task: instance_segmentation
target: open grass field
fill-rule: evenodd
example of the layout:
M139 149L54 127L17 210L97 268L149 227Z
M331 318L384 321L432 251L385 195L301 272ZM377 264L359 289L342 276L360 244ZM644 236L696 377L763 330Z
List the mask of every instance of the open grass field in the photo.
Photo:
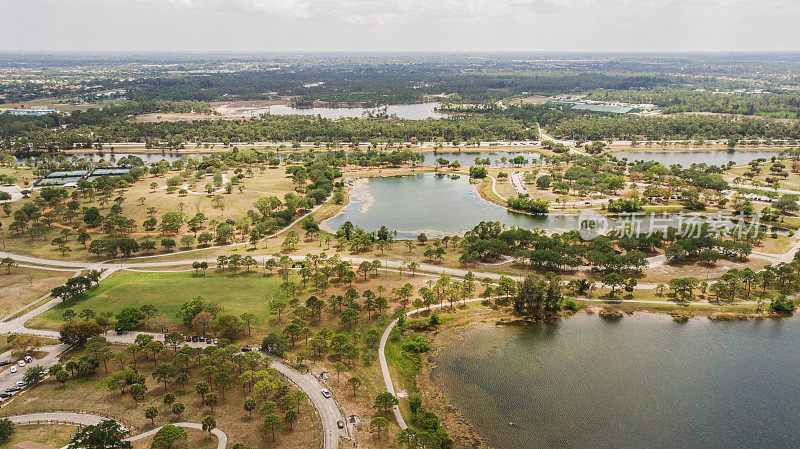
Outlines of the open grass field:
M55 287L66 281L72 273L65 272L16 267L9 274L4 267L0 272L0 317L5 316L36 300Z
M796 190L800 189L800 174L792 171L793 159L784 158L782 161L786 166L786 170L790 175L786 178L779 177L779 187L785 189ZM751 187L752 182L742 175L750 170L749 165L732 168L726 178L734 187ZM770 188L766 181L766 177L777 177L769 170L773 163L770 160L759 165L761 173L753 177L751 180L762 183L762 187ZM742 178L745 182L737 184L732 181L737 178Z
M140 226L139 231L142 231L141 223L151 216L148 212L148 208L155 207L155 217L159 218L165 213L171 211L182 211L191 217L198 211L203 212L209 220L223 221L229 218L237 218L243 216L249 209L253 209L253 202L264 196L275 196L282 198L285 194L294 190L291 179L287 178L282 168L266 169L262 174L256 169L252 178L245 177L242 183L244 190L240 193L236 186L231 194L219 193L222 199L217 207L212 195L206 195L205 185L214 182L212 177L201 178L195 185L189 177L189 190L201 193L181 195L177 192L168 194L165 188L167 179L177 175L173 171L164 176L143 178L122 194L126 199L122 206L126 217L134 219ZM87 201L83 200L81 206L101 206L95 201ZM226 180L234 176L233 170L224 174ZM154 181L158 186L154 191L150 186Z
M0 445L0 449L8 449L21 442L30 441L58 448L65 446L71 438L78 430L76 426L59 424L27 424L25 425L17 425L10 439L6 442Z
M36 324L48 327L57 327L63 323L61 315L68 307L78 311L88 307L98 313L109 311L115 314L124 306L140 307L145 304L151 304L157 307L159 313L171 318L176 326L182 325L177 315L181 304L197 296L222 306L223 313L238 316L246 312L254 313L259 323L265 323L268 316L267 306L281 280L278 276L265 277L253 272L249 275L244 274L232 275L228 272L210 272L205 276L196 276L192 273L124 273L115 275L104 281L96 288L88 292L85 298L59 305L36 318Z

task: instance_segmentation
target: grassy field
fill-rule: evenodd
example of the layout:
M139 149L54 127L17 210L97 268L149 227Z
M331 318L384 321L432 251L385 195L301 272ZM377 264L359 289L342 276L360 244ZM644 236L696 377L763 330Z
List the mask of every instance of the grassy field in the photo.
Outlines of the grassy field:
M12 269L9 274L4 267L0 272L0 317L5 316L36 300L55 287L66 281L72 273L66 272L43 270L17 267Z
M17 425L11 438L6 442L0 445L0 449L7 449L21 442L30 441L51 446L57 448L65 446L73 435L77 432L77 427L69 425L53 424L32 424L30 425Z
M281 280L278 276L264 277L256 273L232 275L229 271L217 273L209 271L207 276L196 276L191 273L126 273L118 274L102 282L100 286L90 291L83 299L59 305L38 317L35 324L51 328L59 326L63 323L61 315L68 307L78 311L88 307L98 313L109 311L116 314L122 307L128 306L139 307L145 304L151 304L157 307L159 313L171 318L177 326L182 324L177 316L180 306L186 301L198 296L208 301L214 302L223 308L223 313L239 316L243 313L250 312L255 314L259 323L265 323L268 315L267 306Z

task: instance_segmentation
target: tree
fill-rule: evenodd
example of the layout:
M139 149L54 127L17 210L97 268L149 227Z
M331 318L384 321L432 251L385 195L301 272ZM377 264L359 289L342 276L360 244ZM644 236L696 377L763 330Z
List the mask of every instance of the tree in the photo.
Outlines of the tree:
M213 319L211 313L205 311L197 313L191 321L192 327L195 331L205 337L206 331L212 323Z
M216 423L215 419L211 416L207 416L202 419L201 423L202 427L203 430L209 432L209 433L216 428Z
M388 392L384 392L377 395L374 402L373 407L381 410L383 414L387 413L389 409L398 404L398 402L394 395Z
M183 403L177 402L172 405L172 409L171 410L173 414L177 415L179 419L181 415L185 409L185 407Z
M206 394L210 391L210 385L204 381L200 381L196 384L195 388L196 392L201 395L201 399L204 403Z
M40 365L35 365L37 366L32 366L27 369L23 377L23 381L29 386L35 386L39 384L44 377L45 373L45 368Z
M67 449L130 449L133 445L128 441L123 440L131 433L114 420L104 420L96 425L87 426L77 432L71 439Z
M250 417L252 417L252 410L254 410L256 406L256 402L254 398L250 397L249 397L244 400L244 401L243 405L245 410L248 411Z
M128 331L132 330L142 321L147 317L140 309L133 307L123 307L115 317L117 321L117 329Z
M297 421L298 420L298 416L296 411L292 409L293 410L287 410L284 416L284 423L288 425L290 431L293 430L293 423Z
M609 273L603 277L601 282L605 285L611 287L610 297L613 298L617 287L625 284L625 281L623 277L617 273Z
M168 393L164 395L163 402L164 404L169 406L170 405L174 402L176 398L174 394L172 393Z
M354 376L352 377L346 381L346 385L353 388L353 396L357 395L356 394L356 390L361 386L362 382L360 378Z
M240 318L242 321L247 327L247 331L249 336L251 333L251 328L253 323L255 322L256 318L254 314L249 312L248 312L241 314Z
M75 311L71 309L66 309L62 314L62 320L67 321L71 322L74 318L75 320L76 315Z
M266 432L271 432L272 436L272 441L275 442L275 431L283 429L283 421L280 417L275 414L269 414L265 417L262 428Z
M184 428L169 424L167 424L159 429L153 437L151 448L156 449L171 449L181 440L186 440L188 437L188 433Z
M4 442L8 441L14 432L14 424L8 418L0 419L0 442Z
M219 400L218 396L214 393L208 393L203 400L203 404L211 408L211 413L213 414L215 406L219 404Z
M376 434L378 439L380 440L380 437L384 430L389 424L387 419L383 417L374 417L370 423L370 431Z
M60 332L60 340L64 343L72 346L83 347L89 339L94 336L102 333L101 327L95 323L86 321L70 322L61 327Z
M800 205L798 205L798 196L791 194L783 194L775 204L775 208L779 210L784 213L794 212L800 210Z
M244 327L241 321L238 317L231 315L223 315L217 319L213 326L218 335L229 340L234 340L242 334Z
M154 406L150 406L145 409L144 415L146 419L150 419L152 425L155 425L154 421L158 414L158 407Z
M168 363L162 363L155 368L152 373L152 376L160 382L163 382L164 386L164 390L166 390L168 381L175 376L176 372L172 364Z

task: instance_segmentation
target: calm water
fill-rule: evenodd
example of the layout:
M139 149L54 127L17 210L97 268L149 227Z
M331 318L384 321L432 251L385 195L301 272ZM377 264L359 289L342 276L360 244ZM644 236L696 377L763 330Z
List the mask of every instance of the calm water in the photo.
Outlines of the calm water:
M245 108L239 109L231 114L238 116L256 116L268 113L275 115L309 115L314 116L319 115L327 119L348 118L362 118L369 114L383 111L384 107L378 108L297 108L286 105L273 105L268 107L256 108ZM441 105L437 102L423 103L393 105L385 106L386 112L390 116L394 115L402 119L419 120L429 118L441 118L446 116L433 110Z
M731 161L738 165L746 164L753 160L760 158L768 159L779 154L779 151L736 151L732 152L724 151L676 151L672 152L654 151L638 151L634 152L623 152L613 154L620 159L627 157L629 161L639 160L659 162L667 166L679 164L687 168L694 163L705 163L709 165L724 165Z
M492 165L512 165L508 161L518 156L522 156L526 159L528 164L532 164L542 156L538 153L532 152L503 152L497 151L485 152L473 152L464 151L460 152L452 152L422 153L425 159L422 164L431 165L435 165L438 158L442 158L451 162L458 161L464 167L470 166L474 165L476 156L482 159L489 158ZM507 160L505 164L501 160L504 156Z
M549 218L510 213L504 208L481 198L475 186L469 185L468 176L462 176L455 180L448 177L438 177L431 172L403 177L372 178L365 180L357 180L350 190L350 202L342 213L324 222L331 229L338 229L346 220L369 231L375 231L383 225L397 231L400 238L411 238L422 232L430 235L459 234L471 229L481 221L499 221L506 224L530 227L547 225Z
M695 319L679 325L666 316L639 314L612 323L593 315L581 314L554 324L494 328L484 324L469 328L440 351L431 374L438 387L492 447L517 449L544 448L800 448L800 401L796 400L800 382L800 321L796 318L715 323ZM519 426L512 428L507 425L512 421Z
M107 151L102 154L96 153L64 155L69 159L75 160L84 159L96 162L103 160L108 161L114 161L129 156L133 156L141 158L146 164L155 163L164 160L172 162L183 157L195 157L201 160L205 154L192 154L160 153L150 153L144 154L140 153L110 152ZM26 163L32 158L15 158L16 163Z
M482 221L497 221L506 225L531 229L538 227L548 232L561 232L578 228L578 215L551 214L543 216L535 216L510 212L505 208L481 198L475 185L470 185L467 176L463 175L458 179L452 179L448 176L439 177L432 173L424 173L409 176L360 179L355 181L350 190L350 202L340 214L325 221L323 225L335 231L347 220L369 232L378 230L382 225L397 232L397 238L415 238L421 231L431 236L462 234ZM635 217L634 227L640 232L648 232L654 224L656 230L664 230L668 227L680 228L682 224L691 224L692 217L673 214L652 216L648 214ZM609 218L610 227L626 226L625 221Z

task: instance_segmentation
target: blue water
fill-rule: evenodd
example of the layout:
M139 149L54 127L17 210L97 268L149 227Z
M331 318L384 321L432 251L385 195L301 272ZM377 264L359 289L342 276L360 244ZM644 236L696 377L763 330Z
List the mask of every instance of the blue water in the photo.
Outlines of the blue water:
M432 374L434 383L491 447L515 449L550 448L800 448L800 401L796 400L800 384L800 320L796 317L784 319L719 322L696 319L684 324L675 323L666 315L637 314L612 322L582 313L554 324L538 324L521 327L496 327L480 325L463 330L438 352Z

